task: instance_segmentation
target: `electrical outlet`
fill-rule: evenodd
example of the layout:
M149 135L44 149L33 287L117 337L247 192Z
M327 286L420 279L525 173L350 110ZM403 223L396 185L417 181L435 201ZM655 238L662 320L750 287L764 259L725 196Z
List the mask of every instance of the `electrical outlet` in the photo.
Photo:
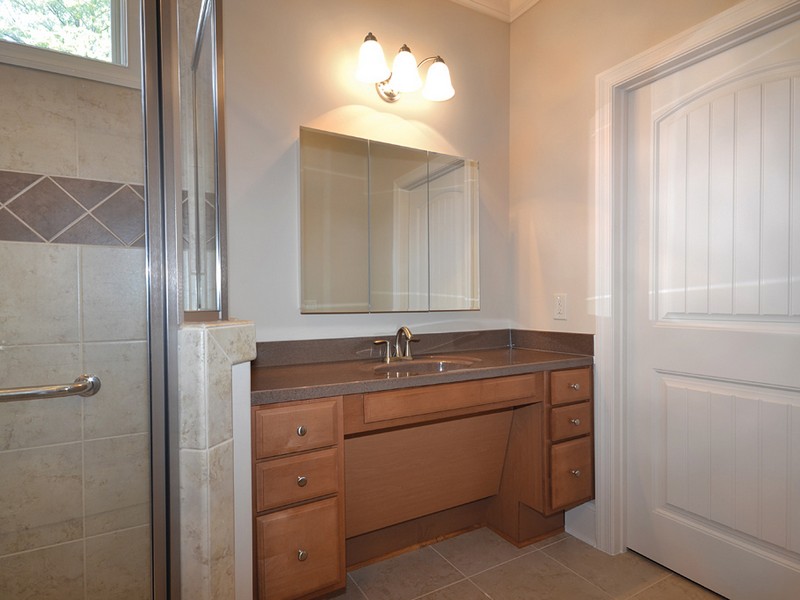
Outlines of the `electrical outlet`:
M556 320L567 320L567 294L562 293L554 294L553 317Z

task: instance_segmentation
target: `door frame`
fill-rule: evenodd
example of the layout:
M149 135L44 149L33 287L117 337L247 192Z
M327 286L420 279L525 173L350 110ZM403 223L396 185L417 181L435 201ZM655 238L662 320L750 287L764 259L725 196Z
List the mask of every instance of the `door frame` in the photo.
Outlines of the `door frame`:
M628 248L625 240L627 203L627 100L631 92L679 69L690 66L731 47L759 36L800 18L800 0L746 0L720 14L598 75L596 81L595 174L595 218L596 252L595 256L596 374L596 505L595 528L597 547L611 555L626 550L626 410L627 355L625 322L627 280L625 265Z

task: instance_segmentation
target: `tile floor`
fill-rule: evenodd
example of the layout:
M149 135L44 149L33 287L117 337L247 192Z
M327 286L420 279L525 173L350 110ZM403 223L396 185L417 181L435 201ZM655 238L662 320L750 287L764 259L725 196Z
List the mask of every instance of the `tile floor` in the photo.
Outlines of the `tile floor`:
M633 552L611 557L567 534L563 534L520 550L487 529L483 528L349 572L347 593L336 600L529 600L596 600L619 599L652 600L702 600L722 598L659 565Z

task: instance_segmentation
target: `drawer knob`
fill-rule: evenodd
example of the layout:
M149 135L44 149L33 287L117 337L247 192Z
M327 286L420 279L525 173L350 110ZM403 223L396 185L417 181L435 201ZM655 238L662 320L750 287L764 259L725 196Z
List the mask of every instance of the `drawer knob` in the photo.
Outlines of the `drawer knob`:
M307 560L308 556L308 552L306 550L300 549L299 549L297 553L297 557L298 561L303 561Z
M580 390L580 384L578 383L571 383L567 386L571 389L576 391Z
M297 485L302 488L306 486L308 482L307 477L303 476L298 476L297 479Z
M581 422L580 418L573 418L569 420L570 423L576 426L580 426Z
M303 425L299 426L298 425L296 432L298 436L302 437L306 435L307 431L306 427Z
M574 470L570 470L570 475L571 473L574 477L579 478L581 475L581 471L578 469L572 469Z

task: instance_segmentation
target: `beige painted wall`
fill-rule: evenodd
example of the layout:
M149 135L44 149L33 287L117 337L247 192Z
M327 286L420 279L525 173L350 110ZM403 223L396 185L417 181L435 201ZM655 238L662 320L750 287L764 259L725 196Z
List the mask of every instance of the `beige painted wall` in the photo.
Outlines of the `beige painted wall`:
M510 311L508 192L509 25L445 0L409 0L399 3L387 0L362 0L267 2L256 0L226 0L224 15L226 82L230 314L256 321L258 341L365 335L390 335L403 323L420 332L508 327ZM473 158L480 161L481 210L482 308L481 312L379 315L299 315L299 251L297 147L298 128L302 125ZM407 43L419 59L439 53L450 66L456 97L445 104L428 102L419 94L405 95L393 106L380 101L371 85L358 83L354 76L359 46L369 30L375 33L390 61L402 43Z
M516 280L513 316L516 325L524 328L594 333L593 295L594 287L594 208L593 199L595 79L598 74L737 3L736 0L542 0L511 25L511 72L512 78L510 128L510 220L512 231L512 278ZM567 293L567 321L552 319L554 293Z

